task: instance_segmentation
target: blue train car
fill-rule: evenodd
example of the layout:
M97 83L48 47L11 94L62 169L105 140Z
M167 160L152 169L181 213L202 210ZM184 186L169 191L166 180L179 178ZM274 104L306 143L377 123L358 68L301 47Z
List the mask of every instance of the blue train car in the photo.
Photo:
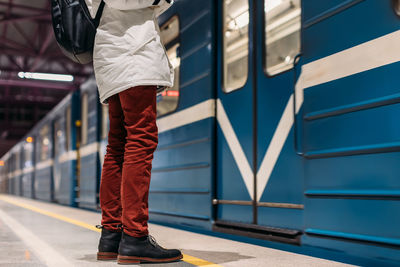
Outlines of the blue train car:
M216 0L199 1L179 0L160 17L160 31L169 59L175 70L175 85L157 95L159 143L154 159L150 195L150 217L152 221L211 231L221 232L290 244L280 248L362 265L394 266L400 262L399 199L400 181L397 177L400 129L395 120L399 114L399 91L396 81L400 66L400 1L348 0L321 1L313 0ZM1 174L11 194L17 192L11 176L22 173L22 194L29 197L29 178L24 178L30 169L25 151L33 151L35 198L97 210L101 168L106 148L108 123L107 106L100 105L95 81L92 77L73 95L68 97L31 132L35 145L32 149L23 144L15 150L22 149L22 166L14 165L16 157L11 151L4 157L5 167ZM280 247L275 243L266 242L262 244Z

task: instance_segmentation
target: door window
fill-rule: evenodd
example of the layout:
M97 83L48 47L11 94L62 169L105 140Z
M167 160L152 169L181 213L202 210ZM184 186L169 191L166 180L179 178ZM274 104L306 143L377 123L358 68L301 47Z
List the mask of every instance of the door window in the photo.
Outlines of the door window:
M66 109L66 121L65 119L66 127L65 125L66 133L65 150L68 151L69 151L70 147L71 137L71 106L68 106Z
M160 32L161 38L167 50L167 54L168 58L174 69L174 83L172 87L168 88L157 95L157 115L160 116L172 112L177 108L180 92L179 88L180 86L179 82L180 80L180 60L179 49L180 45L179 40L179 20L176 15L163 25L161 27Z
M39 155L40 161L43 161L49 159L51 155L51 151L50 134L50 130L48 125L46 125L40 130L39 135Z
M224 0L223 13L224 11L223 20L224 18L223 29L223 70L224 92L231 92L244 86L247 80L248 74L248 50L249 38L248 34L249 30L249 6L247 0Z
M33 148L33 144L28 142L23 145L23 151L24 157L23 162L24 160L24 164L23 168L28 168L32 166L33 166L32 157Z
M265 70L268 75L274 75L287 70L293 67L294 59L296 55L300 52L300 40L301 18L301 0L264 0L265 22L265 48L266 54L265 63Z
M81 106L81 145L85 145L87 143L88 137L88 95L89 94L85 93L82 95Z

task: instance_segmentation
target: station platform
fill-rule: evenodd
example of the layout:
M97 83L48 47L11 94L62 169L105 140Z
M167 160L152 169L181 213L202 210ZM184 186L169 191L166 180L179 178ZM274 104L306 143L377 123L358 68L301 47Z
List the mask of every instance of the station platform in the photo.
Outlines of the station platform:
M104 266L113 266L117 265L116 261L96 261L96 254L100 230L94 226L100 222L100 213L53 204L29 199L6 195L0 195L0 266ZM157 240L159 244L165 247L181 249L184 254L183 261L165 264L142 264L146 266L206 266L210 267L225 266L347 266L341 263L259 246L196 233L186 231L154 224L149 225L150 232Z

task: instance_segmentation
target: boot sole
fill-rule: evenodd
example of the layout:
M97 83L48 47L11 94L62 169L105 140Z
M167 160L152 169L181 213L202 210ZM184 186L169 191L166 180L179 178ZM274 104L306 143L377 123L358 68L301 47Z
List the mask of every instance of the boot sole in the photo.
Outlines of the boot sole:
M162 263L173 262L178 261L183 258L183 255L178 256L173 258L160 259L152 258L140 257L132 256L128 256L118 255L118 264L129 264L148 263Z
M118 254L117 253L109 252L98 252L97 255L97 260L103 261L112 260L116 260L118 256Z

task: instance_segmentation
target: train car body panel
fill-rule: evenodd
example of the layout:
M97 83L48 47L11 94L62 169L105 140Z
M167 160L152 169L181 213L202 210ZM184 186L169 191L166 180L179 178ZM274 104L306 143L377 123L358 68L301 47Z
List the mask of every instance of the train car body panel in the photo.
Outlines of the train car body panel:
M9 169L9 190L11 194L20 195L22 195L22 185L21 181L22 177L21 166L21 146L18 144L12 148L9 159L10 168Z
M178 19L179 27L176 32L178 36L172 41L172 45L167 44L167 49L174 45L179 45L180 71L176 82L179 87L179 106L171 113L159 118L157 122L159 130L159 143L154 158L149 200L150 217L152 221L175 223L211 229L212 213L212 203L214 168L213 157L214 133L214 104L213 97L214 69L213 58L214 52L213 41L214 13L212 1L194 2L181 1L174 4L160 19L160 24L163 25L175 17Z
M343 1L334 5L319 1L304 1L304 9L308 9L304 16L303 47L302 71L299 82L304 93L304 101L300 115L302 127L301 146L306 159L304 167L306 201L303 245L308 246L331 248L342 251L352 256L368 255L369 263L392 264L400 260L397 248L400 243L400 232L396 226L400 223L400 218L395 210L399 210L397 189L400 185L396 175L400 129L395 122L400 113L398 97L399 89L395 86L394 79L400 71L398 51L400 22L388 1ZM313 13L312 6L318 6L325 12ZM320 72L319 78L311 72Z
M76 145L76 128L75 123L78 118L79 110L79 92L74 92L69 95L55 108L57 112L53 115L54 139L54 166L53 170L54 184L54 201L61 204L75 206L76 204L76 162L77 158Z
M35 165L35 171L34 186L35 198L42 200L50 201L50 202L54 200L53 166L54 162L52 156L53 158L53 129L51 120L50 116L46 116L33 131L33 135L35 140L35 144L36 148L35 155L36 160Z
M100 107L95 79L91 78L81 87L80 94L80 112L81 124L80 129L78 129L80 137L79 136L78 171L79 175L78 179L79 195L77 201L79 207L97 209L98 205L98 197L100 178L99 138L99 121Z
M34 146L33 139L34 138L30 137L29 142L26 141L22 143L22 194L24 197L33 198L34 196L34 192L33 188L34 184Z

